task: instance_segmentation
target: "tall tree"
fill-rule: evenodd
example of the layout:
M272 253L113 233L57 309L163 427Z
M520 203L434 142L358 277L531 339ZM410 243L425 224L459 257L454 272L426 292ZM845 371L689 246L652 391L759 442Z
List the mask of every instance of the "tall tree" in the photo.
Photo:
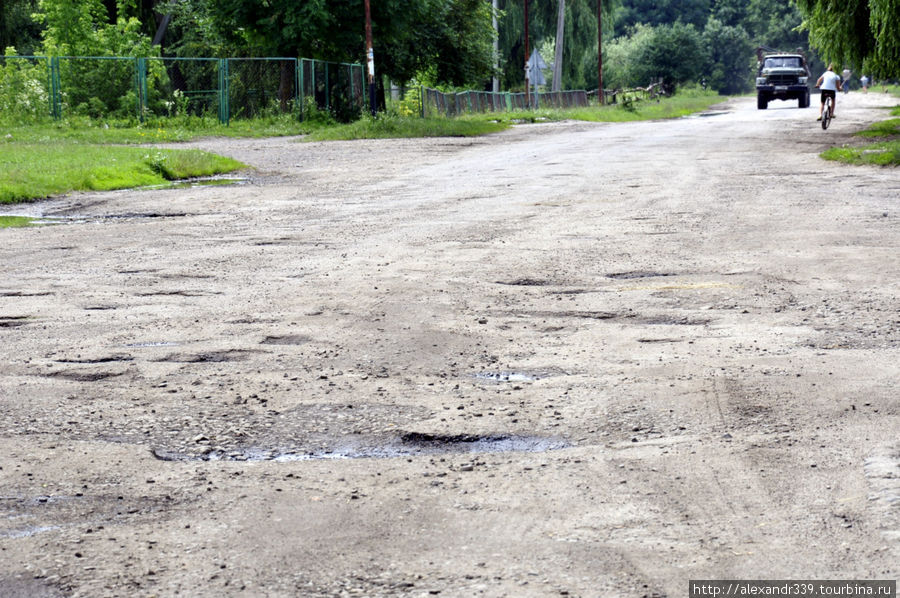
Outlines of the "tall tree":
M558 9L557 26L555 44L555 54L553 68L553 72L552 91L560 91L561 87L564 43L565 37L565 0L558 0Z
M713 89L724 95L744 93L750 90L751 58L754 46L751 42L748 33L739 25L735 26L727 25L715 18L710 18L703 33L703 40L706 47L707 65L705 69L708 82Z
M623 0L621 8L616 11L616 26L626 30L637 24L662 25L669 25L679 21L684 24L692 24L698 28L703 28L710 12L710 0Z
M566 0L561 87L568 89L590 89L597 87L597 0ZM502 86L506 89L520 88L524 83L524 29L523 0L504 0L499 4L503 14L499 29L499 38L502 78ZM530 36L530 47L537 48L555 40L558 18L558 4L544 1L530 0L529 6ZM611 33L614 10L618 7L620 0L602 0L604 39Z
M810 43L821 51L822 55L830 61L857 66L877 77L900 77L900 0L845 0L841 3L830 0L795 0L805 16L803 26L809 30Z
M372 21L376 71L402 83L427 70L436 82L455 85L470 84L490 76L492 67L492 39L491 6L483 0L381 0L372 3ZM361 61L364 51L363 0L309 0L299 3L294 0L219 0L210 14L222 36L250 52L260 55L300 56L335 61Z
M5 47L15 47L19 55L34 54L39 47L41 27L31 16L37 9L37 0L3 0L0 4L0 54L3 54Z

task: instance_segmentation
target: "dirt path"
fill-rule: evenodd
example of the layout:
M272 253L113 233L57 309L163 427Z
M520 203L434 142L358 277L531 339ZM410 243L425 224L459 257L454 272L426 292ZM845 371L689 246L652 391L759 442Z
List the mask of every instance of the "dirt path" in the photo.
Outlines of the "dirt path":
M211 140L191 144L252 164L247 185L76 195L7 210L66 218L62 225L0 231L0 510L0 594L16 596L686 596L688 579L900 578L900 259L900 180L895 169L853 168L821 161L816 154L884 114L887 96L855 93L839 98L838 119L826 133L814 125L814 112L778 102L765 112L743 98L708 116L648 124L535 124L486 138L302 144L293 139Z

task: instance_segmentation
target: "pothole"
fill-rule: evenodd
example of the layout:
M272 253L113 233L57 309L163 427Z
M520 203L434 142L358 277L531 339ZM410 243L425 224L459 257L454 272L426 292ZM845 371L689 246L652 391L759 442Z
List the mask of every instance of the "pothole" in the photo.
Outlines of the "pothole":
M674 273L659 272L651 271L630 271L628 272L611 273L606 275L608 278L620 280L624 280L648 278L676 276Z
M266 336L261 342L261 344L270 345L300 345L309 342L311 338L304 335L281 335L279 336Z
M158 362L189 363L215 363L241 361L247 358L249 351L237 350L228 350L224 351L216 351L204 353L173 353L156 360Z
M547 280L528 278L520 278L509 281L496 281L497 284L512 286L546 286L554 284Z
M547 376L543 374L526 372L500 371L497 372L479 372L473 375L475 379L483 381L501 383L510 382L532 382Z
M166 461L267 461L284 462L335 459L390 458L430 455L523 452L533 453L564 449L573 446L563 438L512 434L459 434L451 435L414 432L403 432L398 435L384 440L356 438L334 439L331 447L309 450L285 450L277 448L255 446L225 451L211 450L201 454L185 453L159 448L152 449L152 454L158 459Z
M242 185L250 183L250 179L241 177L215 176L199 177L188 179L177 180L158 185L150 185L139 188L144 190L167 189L184 189L214 186L221 186Z
M142 348L163 347L178 346L180 343L165 341L161 341L159 342L140 342L123 345L126 347L129 348Z
M13 328L23 326L28 324L31 316L0 316L0 328Z

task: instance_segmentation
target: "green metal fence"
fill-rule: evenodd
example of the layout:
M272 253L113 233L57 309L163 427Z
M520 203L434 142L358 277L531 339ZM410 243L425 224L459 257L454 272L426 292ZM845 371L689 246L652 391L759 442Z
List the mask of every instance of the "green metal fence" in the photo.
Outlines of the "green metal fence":
M75 114L96 117L135 117L141 121L150 116L213 115L226 124L233 118L251 118L266 114L293 114L302 119L311 108L329 112L340 120L351 120L359 115L365 104L363 65L280 57L264 58L84 57L0 56L0 116L42 116L48 114L57 119Z
M498 112L525 109L529 106L526 93L468 91L453 93L445 93L434 89L422 87L422 109L423 117L438 114L450 117L472 112ZM530 93L531 107L542 107L563 108L588 106L590 101L588 92L581 90L573 91Z

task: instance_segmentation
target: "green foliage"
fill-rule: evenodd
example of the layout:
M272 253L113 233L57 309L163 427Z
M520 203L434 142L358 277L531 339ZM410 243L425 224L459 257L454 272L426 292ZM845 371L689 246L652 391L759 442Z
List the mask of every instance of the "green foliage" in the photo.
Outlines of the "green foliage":
M686 24L691 24L698 28L702 28L705 24L711 8L711 0L624 0L620 9L616 10L616 19L617 27L621 27L626 30L640 24L655 26L662 25L669 25L679 22Z
M598 59L597 0L566 0L563 56L562 89L597 89ZM519 0L500 0L501 18L499 22L499 51L501 58L501 85L503 89L524 90L524 4ZM529 4L529 49L553 47L555 43L558 8L558 1L538 2L532 0ZM612 38L613 16L622 0L602 0L604 45ZM552 53L541 54L549 64L553 59ZM608 63L608 57L604 56L604 64Z
M751 67L754 47L745 29L739 25L727 25L716 18L710 18L703 33L703 41L707 58L705 76L710 86L721 94L728 95L745 93L752 88L751 83L752 72Z
M34 55L39 46L41 29L39 24L31 17L37 8L37 0L3 0L0 4L0 50L9 47L15 47L23 55Z
M0 123L31 122L46 119L49 113L49 95L47 87L47 68L46 61L28 59L17 56L14 48L6 48L5 56L0 58Z
M607 88L643 87L660 78L668 90L672 91L677 85L698 80L703 73L705 60L704 41L700 33L692 25L677 24L652 27L648 25L637 25L630 36L615 39L607 49L608 79Z
M358 121L318 130L305 139L311 141L364 139L430 137L457 137L482 135L497 132L507 128L510 124L486 120L461 118L457 119L404 117L395 113L385 112L373 117L369 114L364 114Z
M140 21L134 15L136 8L133 0L118 0L116 22L109 22L106 6L99 0L41 0L35 18L45 26L42 52L49 56L101 57L149 57L158 55L158 48L152 47L150 38L143 33ZM95 60L60 59L60 78L63 91L63 109L86 115L95 116L137 114L137 93L134 89L136 77L136 63L132 60L107 60L100 69ZM149 85L153 85L166 74L159 64L150 62L147 76Z
M804 27L808 29L811 44L818 48L827 59L839 65L844 64L852 65L878 78L892 78L900 76L900 0L846 0L840 3L829 0L796 0L805 16Z

